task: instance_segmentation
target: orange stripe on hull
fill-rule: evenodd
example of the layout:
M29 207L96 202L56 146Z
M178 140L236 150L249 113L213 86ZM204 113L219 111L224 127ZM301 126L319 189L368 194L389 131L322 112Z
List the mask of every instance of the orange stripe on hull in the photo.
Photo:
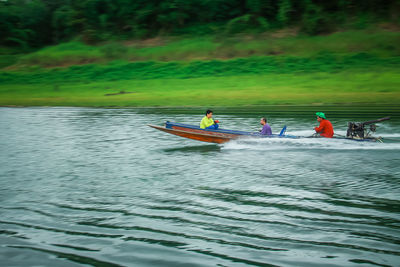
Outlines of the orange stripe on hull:
M175 135L195 140L204 142L217 143L224 143L236 138L240 137L237 135L221 133L217 133L213 132L212 134L205 133L201 130L191 129L189 129L194 131L188 131L186 130L187 128L179 127L181 129L177 129L178 127L174 127L174 129L170 129L163 127L153 125L149 125L149 126L158 130L166 132ZM184 128L185 130L180 130Z

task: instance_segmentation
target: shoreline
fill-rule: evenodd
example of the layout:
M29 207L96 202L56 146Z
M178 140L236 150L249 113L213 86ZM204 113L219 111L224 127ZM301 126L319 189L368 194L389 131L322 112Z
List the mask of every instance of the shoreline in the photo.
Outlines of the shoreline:
M37 108L40 109L44 108L55 109L59 108L72 109L76 108L89 109L106 109L113 110L124 109L135 110L141 113L164 114L202 114L205 110L210 108L216 113L223 115L238 114L257 114L262 115L264 114L286 116L295 112L298 115L306 115L315 113L317 111L322 111L336 117L348 116L350 114L355 117L371 114L371 118L390 116L394 119L400 119L400 106L393 104L385 105L387 104L345 104L327 104L309 105L305 104L301 105L267 105L257 106L253 105L243 106L161 106L157 107L153 106L144 107L124 106L48 106L50 105L34 106L4 105L0 105L0 108L21 109Z

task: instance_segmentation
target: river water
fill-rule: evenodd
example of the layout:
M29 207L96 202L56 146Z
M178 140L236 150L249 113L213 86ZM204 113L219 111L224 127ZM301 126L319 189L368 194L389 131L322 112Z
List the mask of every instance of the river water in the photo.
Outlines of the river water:
M379 125L377 134L387 139L386 143L374 143L321 139L305 139L291 140L271 139L234 141L220 145L203 143L166 134L146 126L148 124L161 124L167 120L197 124L204 115L184 112L166 112L156 110L68 108L0 108L0 265L5 266L293 266L400 266L400 125L398 117ZM310 111L310 116L294 113L281 116L274 114L268 116L274 133L278 132L285 123L290 134L310 135L317 122ZM240 130L259 130L259 114L219 114L214 117L222 121L221 127ZM330 117L337 133L344 134L347 121L354 119L351 114ZM375 116L358 114L358 120L374 120Z

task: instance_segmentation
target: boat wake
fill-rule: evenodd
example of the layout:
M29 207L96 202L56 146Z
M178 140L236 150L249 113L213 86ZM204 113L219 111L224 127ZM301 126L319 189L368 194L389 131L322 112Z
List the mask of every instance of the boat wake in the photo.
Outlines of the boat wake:
M308 130L302 130L290 131L285 134L291 135L300 136L310 136L314 134L315 132L315 131L307 129ZM388 138L397 138L397 141L400 142L400 133L385 133L387 132L381 133L380 132L373 135L377 137ZM335 130L335 136L345 136L346 134L346 130Z
M244 138L231 141L222 145L222 149L231 150L266 150L270 151L289 150L331 150L400 150L400 139L391 139L390 142L385 143L375 142L359 142L351 140L319 138L305 138L297 139L275 138L266 138L260 139Z

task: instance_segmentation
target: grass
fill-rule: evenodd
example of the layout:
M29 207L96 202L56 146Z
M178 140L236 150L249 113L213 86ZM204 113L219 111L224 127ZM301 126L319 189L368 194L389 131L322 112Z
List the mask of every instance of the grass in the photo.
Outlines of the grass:
M133 106L137 107L156 106L197 106L202 107L223 106L306 105L360 103L391 105L398 105L400 98L400 45L400 36L398 32L364 30L341 32L326 36L308 37L282 31L253 36L215 37L210 36L184 39L170 38L104 44L97 46L89 46L76 41L45 48L28 54L8 53L0 48L0 97L0 105L43 106Z
M0 69L14 64L17 63L18 59L18 56L14 55L0 55Z
M266 74L278 74L301 73L353 71L355 70L380 73L386 71L399 69L400 65L400 57L378 57L365 53L353 54L349 54L345 56L336 56L325 53L312 58L306 57L276 56L239 58L230 60L192 61L187 62L183 61L165 62L148 61L144 62L134 62L114 61L104 65L95 64L79 65L73 66L66 68L56 68L46 69L35 67L31 67L18 70L0 72L0 84L10 84L21 83L26 84L49 83L69 83L84 82L129 80L136 79L142 80L155 79L184 79L206 77L238 76L243 75L257 74L261 75Z
M215 36L191 37L184 38L172 37L157 38L143 41L117 42L107 43L95 46L91 46L75 41L47 47L35 52L18 56L16 61L1 64L0 57L0 67L7 67L20 68L26 66L57 67L95 63L103 64L112 60L137 61L164 61L222 60L242 57L278 55L300 57L315 57L322 53L341 55L361 53L367 53L381 57L391 57L400 55L400 33L373 29L365 30L339 32L326 36L306 36L298 35L294 30L288 30L257 35Z
M49 105L54 106L134 106L138 107L153 106L231 106L299 104L313 104L364 103L397 104L400 100L399 86L400 78L394 70L381 73L358 71L345 72L331 73L318 72L310 74L305 73L249 75L218 77L209 77L185 79L164 79L88 82L80 83L20 84L12 84L0 86L0 105L12 105L35 106ZM130 92L129 94L105 95L121 92Z

